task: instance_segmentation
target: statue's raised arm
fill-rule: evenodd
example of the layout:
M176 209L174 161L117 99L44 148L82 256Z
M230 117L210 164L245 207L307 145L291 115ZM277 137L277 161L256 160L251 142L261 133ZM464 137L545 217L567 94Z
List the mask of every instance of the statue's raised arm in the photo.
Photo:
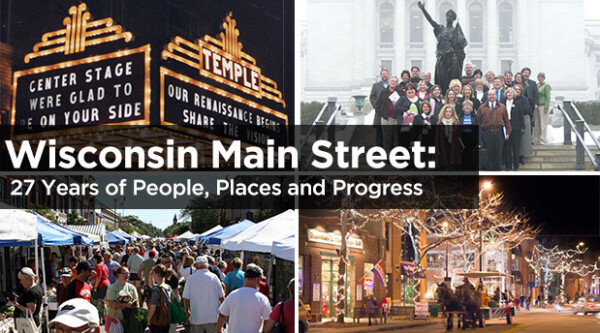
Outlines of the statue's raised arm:
M418 4L418 6L422 11L426 19L428 20L432 27L436 28L438 25L438 23L434 21L430 15L425 8L425 6L423 2L419 1Z

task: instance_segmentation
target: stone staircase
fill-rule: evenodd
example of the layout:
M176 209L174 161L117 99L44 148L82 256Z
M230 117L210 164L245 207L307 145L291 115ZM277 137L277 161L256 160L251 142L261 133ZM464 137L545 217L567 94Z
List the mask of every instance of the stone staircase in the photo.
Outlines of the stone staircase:
M558 145L534 145L533 150L534 152L532 156L527 156L525 159L526 164L520 166L520 171L576 171L576 152L575 145ZM586 153L585 158L586 171L594 171L593 165ZM600 152L596 146L588 146L592 154Z

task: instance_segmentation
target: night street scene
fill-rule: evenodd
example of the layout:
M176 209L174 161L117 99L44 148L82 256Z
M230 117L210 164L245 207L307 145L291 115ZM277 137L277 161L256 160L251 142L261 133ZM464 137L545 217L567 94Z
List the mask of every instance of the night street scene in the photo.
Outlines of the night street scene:
M480 177L479 209L443 209L337 210L300 210L298 274L301 319L306 314L312 332L370 332L379 330L409 332L442 332L453 329L472 328L479 332L598 332L600 321L600 215L598 208L600 181L599 177L577 176Z

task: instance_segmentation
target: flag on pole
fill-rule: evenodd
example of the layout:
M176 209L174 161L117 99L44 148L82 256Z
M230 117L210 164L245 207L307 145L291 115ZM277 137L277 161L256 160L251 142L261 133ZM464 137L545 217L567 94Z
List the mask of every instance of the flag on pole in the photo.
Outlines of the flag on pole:
M374 274L379 280L384 287L386 286L385 279L385 273L383 265L381 261L378 262L378 263L374 265L373 269L371 270Z

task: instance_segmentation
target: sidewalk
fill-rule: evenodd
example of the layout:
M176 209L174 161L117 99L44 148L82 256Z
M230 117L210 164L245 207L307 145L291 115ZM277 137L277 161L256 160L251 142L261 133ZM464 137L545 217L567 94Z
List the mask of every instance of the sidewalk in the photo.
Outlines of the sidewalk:
M361 323L353 323L351 318L346 318L345 323L343 324L336 324L328 322L326 323L310 323L310 327L309 332L314 333L314 332L319 333L340 332L349 333L375 332L396 330L416 327L438 325L442 325L442 320L437 318L426 320L392 320L388 319L387 323L368 326L368 320L364 318L361 319Z

